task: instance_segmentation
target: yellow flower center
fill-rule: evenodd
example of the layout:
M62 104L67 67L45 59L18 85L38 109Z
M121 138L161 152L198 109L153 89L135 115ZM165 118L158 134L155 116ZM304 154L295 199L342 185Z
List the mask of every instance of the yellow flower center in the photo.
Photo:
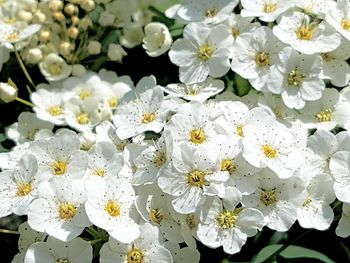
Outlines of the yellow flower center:
M185 219L187 224L191 230L197 227L197 224L196 219L194 215L195 214L189 214L185 217L187 218Z
M279 119L283 119L285 117L285 113L284 113L283 109L277 106L273 108L273 111L277 118Z
M117 108L118 104L118 98L116 97L112 97L107 100L107 101L110 108L115 109Z
M203 129L204 128L196 128L192 130L190 134L190 141L196 144L202 144L206 139L205 133Z
M224 159L223 161L222 159L221 166L221 171L227 171L231 174L233 174L236 168L233 160L229 159Z
M266 206L269 206L277 202L278 200L277 201L276 189L274 188L269 190L261 189L260 197L260 201Z
M237 208L235 209L230 211L226 210L223 211L217 215L216 219L217 223L221 229L230 229L235 227L237 218L243 209L244 208Z
M322 57L325 62L329 62L333 60L334 58L335 60L335 56L329 53L325 53L321 54Z
M56 76L61 74L62 69L61 65L60 65L56 63L53 63L48 66L48 70L51 75Z
M60 258L56 260L56 263L70 263L70 260L68 259L62 259Z
M156 114L154 113L145 113L143 116L142 121L141 119L141 123L146 124L147 124L154 121L156 118Z
M207 44L203 44L205 45L200 46L198 49L197 55L200 60L204 61L208 61L211 57L212 56L214 51L212 47L211 47Z
M243 131L243 127L245 126L242 125L238 125L236 128L236 134L241 137L244 137Z
M7 37L7 40L10 42L14 42L18 40L19 39L19 35L18 32L14 32L10 33Z
M212 7L208 8L205 12L205 16L209 18L210 18L214 17L217 13L217 9L215 7Z
M81 112L76 115L76 119L77 123L82 124L80 125L85 125L89 123L89 114L84 112Z
M326 110L321 110L317 115L316 113L316 118L318 122L328 122L332 121L332 110L330 109L324 109Z
M263 151L265 156L272 159L277 157L278 153L277 150L272 147L272 146L266 144L264 145L263 146Z
M51 166L54 170L54 174L58 176L63 175L66 171L67 166L67 162L61 161L55 161Z
M240 30L237 28L232 27L231 29L231 33L234 38L237 38L240 34Z
M84 100L92 96L92 92L90 90L86 90L84 89L80 91L79 96L81 100Z
M271 13L275 11L276 11L277 7L277 4L273 2L275 1L266 1L264 5L263 11L266 13Z
M121 211L120 212L120 207L118 203L116 201L110 200L106 203L105 209L109 215L113 217L117 217L119 216Z
M288 75L287 82L289 86L300 87L302 84L305 77L305 75L300 72L298 68L294 68Z
M304 200L303 207L304 207L308 206L312 201L313 200L309 197L308 197Z
M47 110L48 113L53 116L58 116L63 114L63 110L60 106L54 105L50 106L49 106Z
M150 218L152 222L159 224L161 223L164 217L163 213L161 208L157 209L152 209L150 214Z
M143 263L143 260L144 256L142 252L139 248L133 247L129 252L128 250L127 257L127 263Z
M265 68L265 67L269 67L270 65L270 58L269 53L263 52L259 52L256 54L255 61L258 67Z
M64 220L69 220L73 218L76 214L77 212L77 208L71 203L67 202L60 205L58 213L59 213L59 217Z
M350 31L350 19L343 19L341 22L341 27L345 30Z
M314 32L318 26L318 24L312 23L308 25L301 25L296 31L296 33L297 39L306 41L310 41L313 38Z
M154 165L159 168L160 167L161 167L165 164L167 160L166 155L163 151L158 151L153 161Z
M29 194L32 190L32 187L30 183L19 183L17 186L17 196L25 196Z
M208 183L205 178L205 173L203 171L195 170L193 171L188 173L188 183L190 186L197 187L201 187L208 184Z
M97 168L95 169L94 169L92 174L97 176L104 177L106 173L107 172L103 169L101 168Z

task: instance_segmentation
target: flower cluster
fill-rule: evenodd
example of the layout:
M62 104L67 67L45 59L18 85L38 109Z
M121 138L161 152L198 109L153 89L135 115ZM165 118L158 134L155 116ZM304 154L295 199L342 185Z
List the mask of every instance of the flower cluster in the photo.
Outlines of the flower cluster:
M30 93L32 112L21 112L17 122L8 127L5 135L17 144L11 151L0 154L0 218L13 214L27 217L27 221L20 226L19 252L11 262L92 262L96 242L100 245L99 259L101 263L116 262L138 263L151 262L199 262L198 241L211 249L222 247L227 254L238 253L246 241L264 228L282 232L288 231L296 221L305 229L328 230L335 219L334 204L343 204L343 213L336 229L336 236L350 237L350 84L350 4L348 0L275 0L218 0L184 1L168 8L164 14L183 26L183 34L174 41L166 24L153 20L147 2L122 0L108 1L32 1L6 2L1 6L0 53L5 63L11 50L15 52L26 74L23 62L38 65L42 74L49 82L35 85L28 75L28 80L36 89ZM101 68L97 73L80 65L87 57L108 51L110 59L121 62L124 51L121 45L130 49L141 44L147 56L156 57L167 52L171 62L179 67L179 83L159 84L153 75L142 77L135 86L130 75L118 76L115 72ZM16 85L10 80L0 84L0 98L6 102L19 99ZM105 45L98 42L108 32L118 33L118 43Z

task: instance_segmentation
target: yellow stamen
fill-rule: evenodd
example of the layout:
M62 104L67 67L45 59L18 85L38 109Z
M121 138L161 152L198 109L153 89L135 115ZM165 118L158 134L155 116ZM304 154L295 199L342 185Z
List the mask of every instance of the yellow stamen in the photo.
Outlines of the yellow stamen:
M105 209L109 215L113 217L117 217L120 216L120 212L121 213L119 204L115 201L111 200L109 200L106 205L105 208Z
M58 116L63 114L63 110L60 106L54 105L50 106L49 106L47 110L48 113L53 116Z
M326 110L321 110L317 115L316 113L316 118L318 122L328 122L332 121L332 110L330 109L324 109Z
M277 202L278 200L277 201L276 189L274 188L269 190L261 189L260 200L265 206L269 206Z
M19 183L17 186L17 196L25 196L29 194L32 190L32 187L30 183Z
M190 186L197 187L201 187L208 184L208 183L205 178L205 173L203 171L195 170L189 173L188 174L188 183Z
M161 208L157 209L152 209L150 214L150 218L152 222L159 224L161 224L162 221L164 217L163 213Z
M77 213L77 209L72 203L68 203L62 203L59 208L59 217L64 220L69 220L73 218L76 214Z
M235 227L237 219L240 213L242 212L243 208L237 208L231 211L225 210L218 214L216 218L218 224L221 229L230 229Z
M146 124L147 124L154 121L156 118L156 114L154 113L145 113L143 116L142 121L141 119L141 123Z
M263 52L258 52L255 57L255 61L258 67L265 68L265 67L269 67L270 65L270 58L269 53Z
M207 61L212 57L214 51L212 47L211 47L207 44L203 44L205 45L200 46L198 49L197 55L199 59L206 62Z
M266 144L264 145L263 146L263 151L265 156L272 159L275 158L277 158L275 157L279 154L278 153L272 146Z
M127 254L127 263L143 263L144 256L142 252L139 248L133 247Z
M204 128L196 128L192 130L190 134L190 141L196 144L202 144L206 139L205 133L203 129Z
M66 162L60 161L56 161L56 162L51 165L51 166L54 170L54 174L59 176L64 174L66 172L67 164Z

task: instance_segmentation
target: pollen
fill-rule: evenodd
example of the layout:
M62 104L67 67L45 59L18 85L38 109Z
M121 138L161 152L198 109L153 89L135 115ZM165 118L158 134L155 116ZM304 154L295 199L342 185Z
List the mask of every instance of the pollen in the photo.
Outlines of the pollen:
M263 145L263 151L265 156L271 159L276 158L278 154L277 150L271 146L267 144Z
M81 100L84 100L92 96L92 92L89 90L84 89L80 91L79 96Z
M255 57L255 61L258 67L263 68L269 67L270 65L270 57L269 53L263 52L258 52Z
M344 30L349 31L350 31L350 19L343 19L341 22L341 26Z
M67 164L66 162L62 161L56 161L51 165L51 168L55 169L54 170L54 174L58 176L62 175L66 172Z
M60 65L56 63L53 63L48 66L48 70L51 75L56 76L61 74L62 69L61 65Z
M195 217L194 214L188 214L185 219L188 226L191 230L197 227L197 222Z
M58 258L60 259L57 259L55 263L71 263L69 259L68 258L64 259Z
M305 207L309 205L312 201L313 200L309 197L305 199L303 205L303 207Z
M92 174L100 177L104 177L106 173L106 172L105 170L101 168L96 168L98 169L94 169Z
M243 127L245 126L241 125L238 125L236 128L236 132L238 136L243 137L244 137L243 131Z
M140 249L135 247L133 247L129 252L128 250L127 257L127 263L143 263L144 255Z
M32 187L30 183L19 183L17 186L17 196L26 196L32 191Z
M212 56L214 51L212 47L207 44L201 45L198 49L197 55L199 59L205 62L209 60Z
M59 116L63 114L63 110L60 106L54 105L50 106L49 106L47 110L48 113L53 116Z
M73 218L76 214L77 213L77 209L72 203L66 202L67 203L63 203L60 205L58 213L59 213L59 217L64 220L69 220Z
M188 183L190 186L197 187L201 187L208 184L205 178L205 173L203 171L195 170L193 171L188 173Z
M206 136L204 131L203 128L196 128L192 130L190 134L190 141L196 144L201 144L206 140Z
M231 29L231 33L234 38L237 38L240 34L240 30L237 28L232 27Z
M107 101L110 108L115 109L117 108L118 104L118 98L116 97L112 97L107 100Z
M105 209L109 215L113 217L117 217L120 216L120 212L121 213L119 204L115 201L111 200L109 200L106 205L105 208Z
M231 174L229 175L233 174L236 168L236 167L233 160L229 159L224 159L223 161L222 159L221 166L221 171L227 171Z
M302 84L305 77L305 75L300 72L298 68L294 68L288 75L287 82L289 86L300 87Z
M324 109L326 110L321 110L320 112L316 114L316 118L318 122L328 122L332 121L332 110L330 109Z
M275 12L277 8L277 4L275 3L273 2L275 1L266 1L264 5L263 11L266 13L270 13Z
M158 151L153 161L154 165L159 168L160 167L161 167L165 164L167 160L165 152L161 151Z
M261 189L260 200L265 206L269 206L277 202L278 201L277 198L276 189L274 188L269 190Z
M157 209L152 209L150 214L150 218L152 222L159 224L161 224L162 221L164 217L163 213L161 208Z
M218 214L216 218L217 223L221 229L231 229L235 227L237 219L243 208L237 208L231 211L225 210Z
M14 42L18 40L19 38L19 34L17 32L13 32L11 33L7 36L7 40L11 42Z
M306 41L310 41L313 38L314 32L317 27L317 26L311 24L309 25L303 25L299 27L296 31L296 33L297 39Z
M84 112L81 112L76 115L76 119L77 123L82 124L80 125L85 125L89 123L89 114Z
M214 17L217 13L218 12L216 8L215 7L212 7L208 8L205 12L205 17L210 18Z
M156 114L154 113L146 113L143 115L143 119L142 117L141 123L146 124L153 122L156 118Z

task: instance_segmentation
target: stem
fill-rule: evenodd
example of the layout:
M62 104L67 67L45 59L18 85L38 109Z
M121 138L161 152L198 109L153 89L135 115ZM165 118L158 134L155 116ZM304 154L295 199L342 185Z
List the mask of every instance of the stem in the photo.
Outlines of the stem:
M20 98L18 96L15 100L30 107L34 107L35 105L28 101Z
M21 234L17 231L4 229L0 229L0 233L9 234Z
M16 56L16 58L24 74L28 81L31 85L34 89L35 87L34 83L29 74L19 54L15 46L16 45L13 45L14 49L14 52Z

